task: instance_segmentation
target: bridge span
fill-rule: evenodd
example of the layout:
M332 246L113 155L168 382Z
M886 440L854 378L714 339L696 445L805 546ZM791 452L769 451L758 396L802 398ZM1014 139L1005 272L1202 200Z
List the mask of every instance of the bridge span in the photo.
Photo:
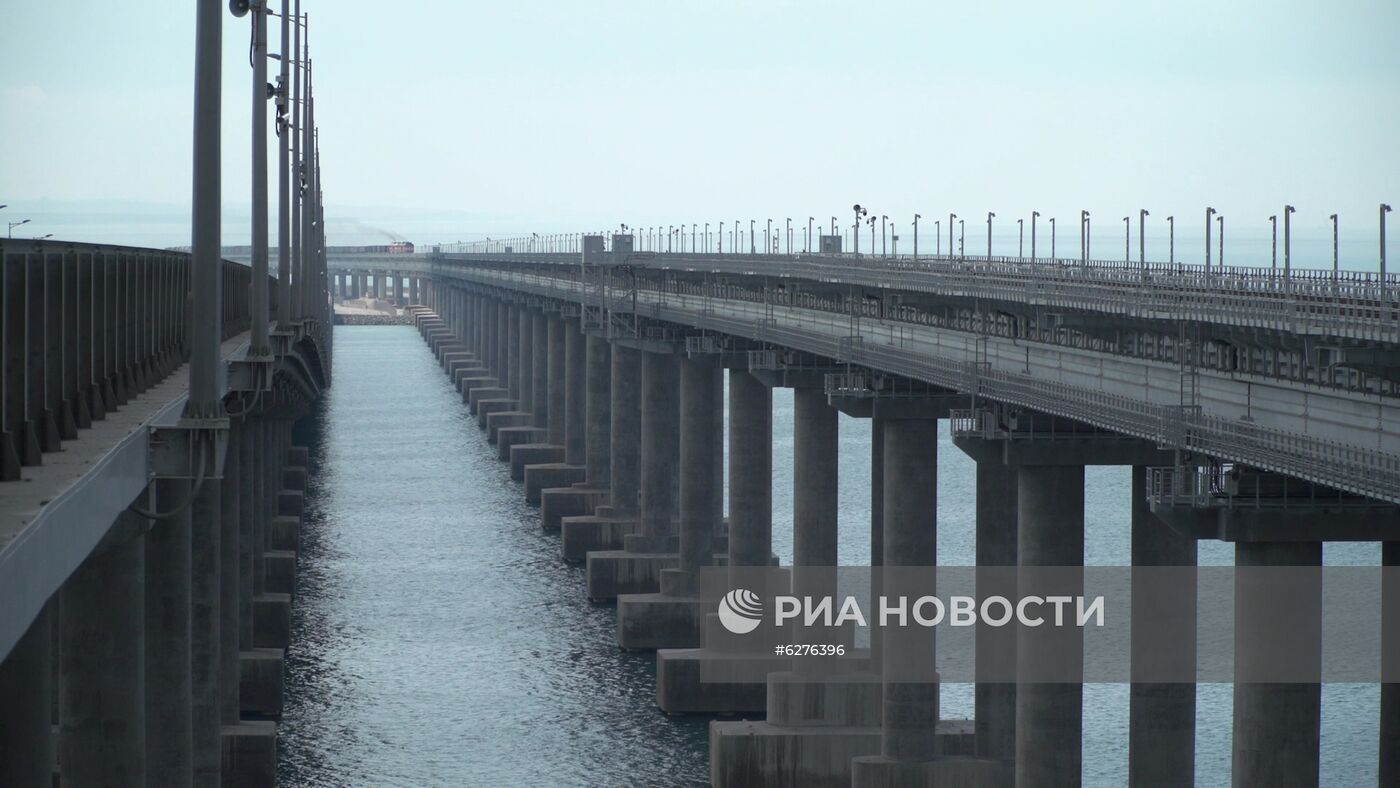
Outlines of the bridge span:
M657 705L666 712L766 716L763 721L714 721L710 727L711 775L715 785L891 785L957 778L967 785L1079 784L1083 778L1081 689L1076 684L1011 684L977 680L976 719L967 725L938 717L937 688L891 679L891 659L920 645L895 632L873 642L864 667L814 678L790 659L760 659L761 682L714 679L742 661L698 577L726 564L731 576L771 563L772 386L794 388L794 571L835 565L836 413L874 419L871 541L877 566L934 566L937 421L949 419L955 444L976 461L976 551L980 566L1078 566L1084 557L1084 467L1132 465L1131 519L1134 566L1195 567L1197 539L1223 540L1234 545L1237 566L1318 566L1327 541L1380 542L1386 568L1400 562L1400 446L1395 355L1400 339L1400 281L1369 275L1050 260L832 255L663 254L633 251L630 235L584 237L582 254L447 249L416 255L331 256L331 287L368 288L370 278L421 294L416 323L503 460L560 539L562 558L585 563L589 598L617 604L619 646L657 652ZM1316 785L1319 766L1320 684L1236 682L1232 774L1236 785ZM1195 687L1190 683L1141 682L1132 684L1129 765L1132 784L1190 785L1194 781ZM1182 634L1153 657L1193 662L1196 652L1196 593L1154 599L1145 590L1133 598L1180 625ZM1386 683L1381 696L1380 784L1400 778L1400 695ZM1242 593L1232 600L1239 659L1264 638L1260 600ZM978 670L1000 650L1033 659L1037 646L978 631ZM1288 648L1320 649L1321 622L1303 615ZM727 435L729 511L725 512L715 467ZM1383 638L1394 640L1397 603L1387 596ZM719 394L727 370L728 408Z

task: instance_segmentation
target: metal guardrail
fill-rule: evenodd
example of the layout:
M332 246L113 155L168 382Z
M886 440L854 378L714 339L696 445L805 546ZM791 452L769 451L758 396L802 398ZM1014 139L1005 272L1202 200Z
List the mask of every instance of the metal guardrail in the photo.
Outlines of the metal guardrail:
M1400 503L1400 458L1382 451L1336 443L1293 432L1206 415L1198 407L1158 404L1055 381L1032 380L961 358L939 356L877 343L863 343L859 349L846 347L851 356L843 361L915 378L959 392L1085 422L1096 427L1155 442L1162 447L1184 449L1323 484L1347 492ZM849 326L845 314L820 315L791 307L783 309L789 319L765 326L763 341L834 358ZM450 273L469 280L565 298L571 297L570 283L545 274L463 267ZM700 317L700 306L672 293L663 298L652 290L640 289L639 309L658 319L694 324ZM755 334L756 321L717 313L704 316L708 328L742 336ZM739 300L746 307L756 306Z
M1211 268L1193 265L1157 263L1138 264L1119 261L1039 260L1012 257L934 256L904 258L845 255L725 255L640 253L628 255L625 262L649 268L809 279L823 282L934 293L944 296L992 299L1056 308L1106 312L1125 317L1198 321L1387 342L1400 342L1400 275L1380 276L1366 272L1294 269L1285 277L1282 271L1264 268ZM442 256L446 260L504 263L528 263L578 267L577 254L477 253Z
M79 431L156 383L182 362L187 354L190 318L187 308L190 254L176 251L65 242L0 240L0 422L0 480L18 480L21 466L41 464L42 454L60 450L62 441L76 439ZM222 304L224 339L248 330L251 270L245 265L224 260L222 267Z
M1244 471L1237 466L1214 464L1203 466L1164 467L1148 468L1145 481L1147 500L1153 504L1197 508L1281 509L1324 506L1335 507L1373 507L1376 501L1280 475Z

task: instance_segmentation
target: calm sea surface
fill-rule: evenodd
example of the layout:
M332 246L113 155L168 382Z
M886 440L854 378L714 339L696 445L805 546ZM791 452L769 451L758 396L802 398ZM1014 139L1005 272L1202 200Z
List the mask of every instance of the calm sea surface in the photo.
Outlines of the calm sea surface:
M302 438L310 445L312 462L281 738L281 783L286 786L588 785L679 785L705 783L708 773L705 719L663 716L654 706L654 657L620 652L614 642L615 609L585 600L583 571L557 559L558 537L541 533L538 509L530 507L416 332L410 327L336 327L335 384ZM1322 765L1324 786L1375 785L1378 691L1374 684L1324 686ZM1116 786L1127 783L1127 685L1085 686L1085 785ZM840 495L841 563L860 566L869 562L869 422L842 417ZM1086 473L1086 558L1091 565L1124 565L1129 562L1128 469L1090 467ZM945 426L939 449L939 557L943 564L973 564L974 465L949 442ZM1203 685L1198 692L1197 781L1202 787L1228 784L1231 696L1229 685ZM777 389L774 398L774 549L786 565L791 559L791 393ZM1376 544L1329 546L1327 564L1377 564ZM945 717L972 716L972 686L948 684L942 701ZM1201 564L1231 564L1230 547L1207 541L1200 545Z

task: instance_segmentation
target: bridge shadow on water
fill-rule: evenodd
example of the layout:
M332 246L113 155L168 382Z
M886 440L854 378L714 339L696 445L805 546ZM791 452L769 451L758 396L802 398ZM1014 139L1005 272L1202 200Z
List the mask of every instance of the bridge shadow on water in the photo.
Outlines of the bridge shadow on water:
M614 643L615 609L585 600L583 570L558 559L558 537L542 533L538 510L529 505L412 327L336 327L335 383L299 441L311 447L311 463L281 738L280 783L288 786L463 785L676 785L708 782L707 718L665 717L654 705L654 655L621 653Z

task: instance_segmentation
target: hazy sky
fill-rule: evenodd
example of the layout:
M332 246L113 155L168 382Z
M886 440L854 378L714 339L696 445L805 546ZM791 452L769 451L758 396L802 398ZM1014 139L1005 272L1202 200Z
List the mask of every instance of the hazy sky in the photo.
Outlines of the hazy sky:
M1077 242L1073 218L1082 207L1095 213L1095 246L1122 245L1122 216L1145 206L1154 214L1149 236L1165 235L1164 216L1178 215L1178 248L1196 248L1205 204L1226 214L1229 238L1267 235L1267 217L1289 201L1298 207L1299 234L1330 242L1327 214L1342 214L1344 242L1374 257L1377 202L1400 200L1400 4L1392 0L1327 2L847 2L387 2L304 0L311 24L330 227L349 240L359 221L418 239L725 220L848 217L854 201L906 224L916 210L931 220L952 210L968 219L969 252L985 248L985 212L996 210L999 238L1031 210L1061 217L1060 243ZM9 4L0 27L0 199L10 220L42 199L134 202L150 226L177 233L189 199L194 4L132 4L49 0ZM225 240L240 241L248 211L248 22L224 15Z

